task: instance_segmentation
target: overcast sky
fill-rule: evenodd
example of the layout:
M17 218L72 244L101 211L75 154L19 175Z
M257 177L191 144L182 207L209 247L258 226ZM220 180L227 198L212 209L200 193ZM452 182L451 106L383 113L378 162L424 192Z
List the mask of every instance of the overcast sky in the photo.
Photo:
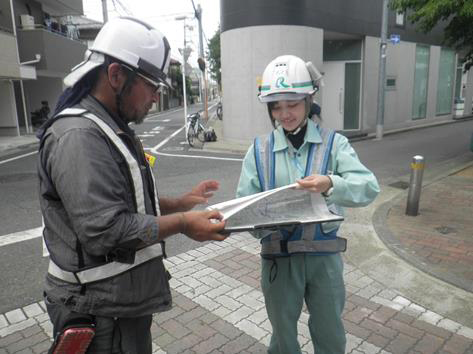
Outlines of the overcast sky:
M182 48L184 40L183 21L176 21L175 17L187 15L190 20L186 20L186 24L194 27L193 31L186 29L186 38L193 50L189 62L192 66L197 67L197 57L199 45L198 24L194 17L194 12L191 0L107 0L108 14L110 18L131 15L143 20L161 31L168 39L170 43L172 52L172 57L180 61L181 55L177 48ZM203 21L204 41L204 53L207 49L205 37L209 40L217 31L220 19L220 0L193 0L196 7L200 3L203 10L202 23ZM102 10L102 0L83 0L84 12L85 16L99 21L103 21Z

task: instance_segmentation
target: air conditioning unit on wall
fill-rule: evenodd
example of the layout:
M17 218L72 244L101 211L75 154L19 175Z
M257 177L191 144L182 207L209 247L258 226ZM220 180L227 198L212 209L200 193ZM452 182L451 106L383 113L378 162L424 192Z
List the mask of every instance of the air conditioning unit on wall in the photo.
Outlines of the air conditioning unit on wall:
M24 15L20 15L20 23L22 28L25 29L33 29L35 28L34 17L30 15L26 14L22 14Z

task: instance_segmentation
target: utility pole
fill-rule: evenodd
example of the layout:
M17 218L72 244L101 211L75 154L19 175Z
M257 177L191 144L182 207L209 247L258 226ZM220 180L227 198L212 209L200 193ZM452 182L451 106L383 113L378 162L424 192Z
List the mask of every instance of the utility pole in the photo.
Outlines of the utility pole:
M102 4L103 20L104 25L108 20L108 15L107 4L107 0L102 0Z
M202 9L199 3L195 11L195 15L198 21L199 33L199 57L204 61L203 37L202 22ZM204 119L207 120L208 118L208 107L207 86L205 65L203 71L201 68L202 76L201 81L204 85ZM201 98L202 102L202 85L200 90Z
M175 20L182 20L184 25L184 45L182 49L182 60L183 58L182 68L181 72L182 72L183 97L184 109L184 118L185 126L186 138L187 136L188 131L187 118L187 108L186 87L186 67L185 69L187 57L186 56L187 52L186 33L186 25L185 20L188 18L185 16L179 16L181 17L176 17Z
M387 35L388 23L388 4L389 0L383 0L382 16L380 48L379 67L378 95L377 110L376 140L381 140L383 136L384 122L384 112L385 90L386 64Z

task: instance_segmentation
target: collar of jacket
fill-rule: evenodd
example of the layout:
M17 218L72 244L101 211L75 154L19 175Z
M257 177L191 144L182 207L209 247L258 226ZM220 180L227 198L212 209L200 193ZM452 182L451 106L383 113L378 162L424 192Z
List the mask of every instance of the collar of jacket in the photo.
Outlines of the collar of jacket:
M132 138L135 136L134 131L124 122L120 118L116 117L110 113L102 103L92 96L88 95L80 102L80 106L99 117L106 123L118 134L124 134L124 133Z
M315 143L319 144L323 142L318 129L317 123L308 118L306 135L303 142ZM287 140L282 127L283 126L279 126L274 132L274 143L273 152L280 151L288 148Z

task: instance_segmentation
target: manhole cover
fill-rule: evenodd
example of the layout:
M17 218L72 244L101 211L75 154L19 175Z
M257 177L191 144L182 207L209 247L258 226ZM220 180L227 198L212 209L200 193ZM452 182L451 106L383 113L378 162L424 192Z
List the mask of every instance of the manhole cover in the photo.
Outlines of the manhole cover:
M409 183L407 182L402 181L399 181L389 184L389 186L400 189L408 189L409 187Z
M446 226L440 226L434 229L436 230L442 234L447 235L445 234L455 233L456 231L456 229Z

